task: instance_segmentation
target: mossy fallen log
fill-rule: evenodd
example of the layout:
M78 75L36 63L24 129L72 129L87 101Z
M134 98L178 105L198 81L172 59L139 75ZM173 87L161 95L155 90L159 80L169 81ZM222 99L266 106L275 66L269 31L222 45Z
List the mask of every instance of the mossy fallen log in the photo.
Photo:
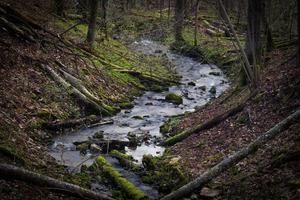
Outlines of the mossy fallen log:
M111 113L107 110L94 101L90 99L76 88L74 87L69 83L65 80L59 75L50 67L48 65L42 64L41 66L43 70L50 74L54 81L58 83L68 92L78 100L83 105L94 113L100 115L111 115Z
M165 146L170 146L175 144L178 142L179 142L193 134L203 130L211 128L214 126L215 126L223 121L229 117L239 112L244 108L245 104L245 102L243 102L225 112L218 115L213 118L208 120L205 122L201 124L186 130L182 131L181 133L177 134L174 136L166 139L164 143Z
M113 167L103 156L99 156L91 167L91 169L95 171L99 170L115 184L125 193L127 198L129 199L136 200L148 199L144 192L143 192L135 186L129 181L125 178L115 169Z
M110 153L111 156L117 159L122 166L123 167L127 169L130 169L137 170L141 168L136 164L132 162L134 161L133 157L123 153L117 150L112 150Z
M31 184L39 186L51 188L53 190L57 191L61 193L66 193L73 196L86 199L105 200L112 200L114 199L110 197L105 194L101 193L99 193L86 189L76 185L65 182L46 176L37 173L24 169L10 165L4 164L0 164L0 178L6 179L9 180L18 180Z
M120 110L114 107L110 106L109 106L105 104L98 98L94 95L86 88L81 80L72 75L66 71L67 67L65 65L58 61L56 61L56 65L57 64L64 69L59 69L59 70L63 75L68 82L74 87L76 88L85 95L85 96L98 104L105 110L109 113L114 114L118 112Z

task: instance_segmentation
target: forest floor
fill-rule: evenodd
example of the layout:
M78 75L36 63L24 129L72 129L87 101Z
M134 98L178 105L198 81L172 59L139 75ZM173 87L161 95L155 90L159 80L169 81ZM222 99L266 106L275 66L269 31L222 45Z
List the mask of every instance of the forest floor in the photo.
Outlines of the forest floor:
M157 72L153 75L160 81L173 80L173 74L164 66L168 66L168 62L163 59L139 55L129 49L122 43L112 38L106 41L102 35L96 38L97 44L92 51L83 42L87 26L81 25L64 36L72 45L72 51L65 47L59 46L61 40L46 33L40 33L45 41L31 43L6 32L0 32L0 39L0 97L0 162L22 166L31 170L86 187L89 181L78 175L71 176L48 155L46 145L52 136L41 128L44 123L55 120L60 121L82 117L86 115L86 111L52 80L46 74L36 63L41 60L50 64L56 69L55 61L59 61L68 66L69 72L82 80L84 85L113 110L118 110L121 105L128 104L135 95L139 95L144 90L161 90L166 85L161 85L157 82L148 82L117 70L112 66L117 66L124 70L137 70L149 75L150 71ZM262 74L262 80L257 95L248 101L243 111L227 119L218 125L208 130L193 135L170 148L168 152L172 155L179 158L179 162L193 178L216 164L225 156L229 155L250 143L254 139L293 112L300 105L299 94L299 81L300 69L296 67L295 48L287 50L275 50L266 57L267 61ZM211 196L216 199L276 199L298 199L300 194L299 187L300 177L299 154L300 150L299 123L285 132L254 155L249 157L230 169L208 185L206 197ZM238 73L235 67L227 67L237 62L237 54L232 48L231 40L221 37L216 38L206 33L210 23L204 22L199 25L199 44L205 48L204 55L208 62L216 62L221 65L226 65L225 69L228 76L233 77ZM218 98L184 118L173 131L177 132L196 125L212 117L238 102L250 92L246 89L237 92L232 88ZM2 199L73 199L52 191L51 188L46 189L17 181L8 181L0 180L0 195ZM37 15L39 8L32 10L23 9L16 1L14 7L41 24L54 33L60 33L75 22L71 20L67 21L54 17ZM156 26L160 15L150 16L145 24L145 16L137 18L137 13L133 12L135 23ZM190 28L185 28L184 35L188 46L192 45L193 33ZM171 35L166 33L162 42L169 45L174 41ZM139 29L129 33L133 38L144 35ZM121 30L131 30L123 26ZM130 17L125 20L131 21ZM143 31L148 32L142 27Z

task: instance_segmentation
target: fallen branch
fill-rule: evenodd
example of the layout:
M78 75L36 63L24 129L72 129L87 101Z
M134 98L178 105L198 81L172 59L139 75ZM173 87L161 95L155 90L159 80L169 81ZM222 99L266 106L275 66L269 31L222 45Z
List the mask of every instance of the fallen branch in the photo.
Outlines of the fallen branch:
M107 115L111 115L111 113L103 108L97 103L86 96L76 88L66 81L61 77L51 68L47 65L41 64L43 65L41 65L44 70L49 73L54 80L54 81L58 83L62 86L73 96L80 102L89 109L90 109L97 114L101 115L102 114Z
M254 84L253 79L254 81L254 74L247 56L244 50L232 24L225 8L223 4L222 0L218 0L219 4L221 7L223 13L225 17L226 22L228 23L228 27L232 33L234 38L235 39L240 51L245 64L246 65L242 65L246 74L248 79L249 79L250 83Z
M105 122L100 120L102 120L102 117L101 117L93 115L82 118L66 120L64 121L55 121L43 124L43 128L56 131L59 130L65 129L72 128L84 125L91 126L95 124L103 123ZM107 123L109 122L104 121Z
M292 125L297 122L300 118L300 110L298 110L286 118L266 132L260 136L246 147L242 149L236 153L224 159L220 163L213 167L208 170L200 176L193 181L183 186L177 190L165 196L160 200L170 200L179 199L184 196L192 193L194 190L202 188L206 184L226 170L248 156L249 155L254 153L267 142L275 138L279 134L287 129Z
M189 136L193 134L201 131L207 129L211 128L217 125L231 116L234 115L242 110L243 110L244 107L246 102L252 95L251 95L245 99L243 102L225 112L218 115L213 118L208 120L205 122L190 129L188 129L174 136L167 139L166 140L164 143L164 145L169 146L176 144L176 143L181 141Z
M58 180L47 176L36 173L31 171L14 166L5 164L0 164L0 177L4 179L11 180L17 180L32 184L43 187L49 187L52 189L62 193L66 193L73 196L87 199L104 200L112 200L112 198L102 193L97 193L93 191L83 188L79 186Z

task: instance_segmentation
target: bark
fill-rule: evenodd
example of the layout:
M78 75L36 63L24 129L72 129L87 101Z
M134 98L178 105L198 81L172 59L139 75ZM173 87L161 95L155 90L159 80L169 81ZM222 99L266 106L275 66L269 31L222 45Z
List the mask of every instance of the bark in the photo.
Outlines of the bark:
M184 1L182 0L176 0L175 7L175 26L174 24L175 38L176 42L180 42L183 41L182 31L183 27L184 15Z
M85 95L66 81L61 77L51 68L47 65L42 65L42 68L52 77L54 81L58 83L68 92L73 96L82 104L89 110L90 110L96 114L100 115L104 114L105 115L110 115L110 113L103 108L94 101L85 96Z
M76 185L65 182L46 176L27 170L17 167L10 165L4 164L0 164L0 177L4 179L24 181L24 182L43 187L47 187L62 193L66 193L73 196L81 198L93 199L98 200L112 200L112 198L102 193L97 193L87 189L80 187Z
M190 194L195 190L198 190L213 179L220 175L223 172L245 158L249 155L254 153L266 143L271 140L284 131L290 127L290 126L299 121L300 117L300 110L297 110L296 112L286 118L266 132L260 136L246 147L242 149L234 154L224 159L218 164L205 172L200 176L194 180L162 198L161 200L167 200L180 199L180 198Z
M168 23L170 23L171 7L171 0L168 0Z
M248 0L248 27L246 45L246 50L245 50L249 61L252 66L252 70L254 73L252 83L255 88L258 81L258 69L257 65L261 64L262 50L261 29L262 24L263 8L263 0Z
M194 37L194 46L197 46L197 40L198 26L198 12L199 8L200 0L198 0L196 1L195 10L195 19L193 20L195 20L194 24L195 22Z
M297 2L297 8L298 12L297 16L297 20L298 36L298 67L300 67L300 4L299 0Z
M90 12L89 23L87 37L87 42L88 42L91 47L94 41L95 41L96 33L96 29L97 15L99 4L99 0L91 0L90 3Z
M101 17L102 19L102 29L104 30L106 39L108 39L107 24L107 6L108 0L101 0L101 7L102 13L101 11L102 15L101 13L102 17Z

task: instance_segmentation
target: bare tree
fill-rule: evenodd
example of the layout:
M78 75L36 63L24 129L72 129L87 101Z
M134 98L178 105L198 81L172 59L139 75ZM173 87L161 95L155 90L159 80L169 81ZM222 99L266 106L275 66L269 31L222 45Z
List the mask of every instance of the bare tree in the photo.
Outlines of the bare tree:
M178 42L183 41L182 31L183 27L184 15L184 1L182 0L176 0L175 5L175 23L174 27L175 35L175 41Z
M87 37L87 42L88 42L91 47L95 39L96 33L96 27L97 15L99 4L99 0L90 0L90 12L89 23Z

